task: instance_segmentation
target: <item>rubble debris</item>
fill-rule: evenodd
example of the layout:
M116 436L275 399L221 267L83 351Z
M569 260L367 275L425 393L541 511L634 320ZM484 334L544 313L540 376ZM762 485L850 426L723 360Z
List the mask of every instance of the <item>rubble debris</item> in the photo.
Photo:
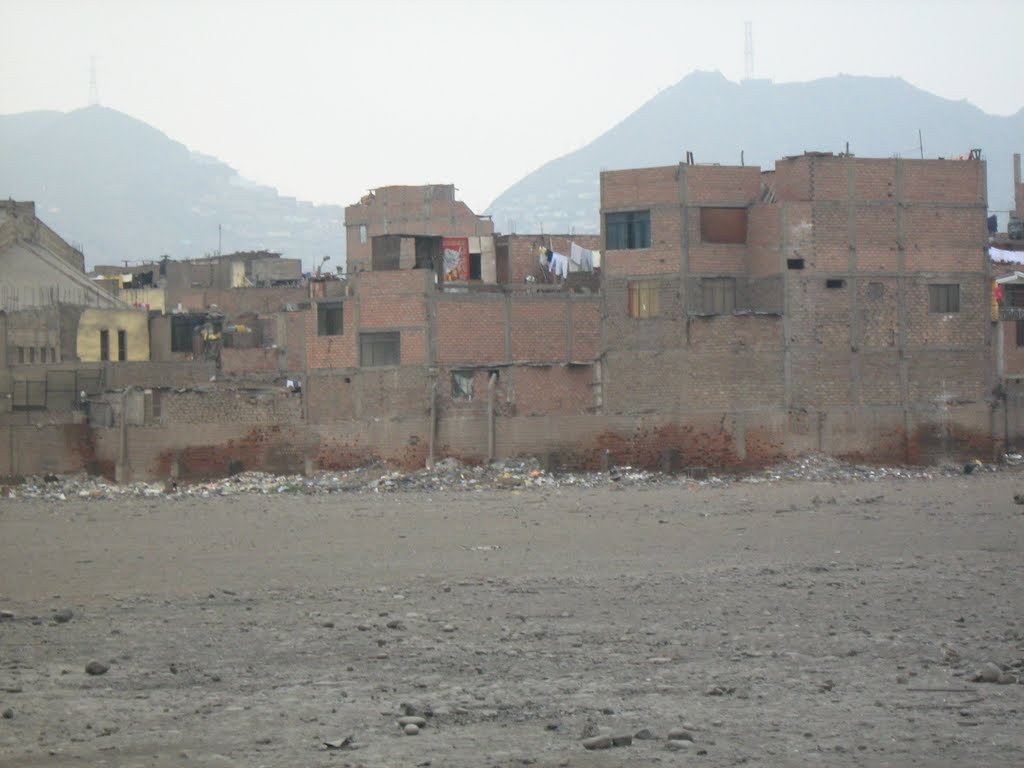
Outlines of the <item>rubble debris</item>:
M95 661L91 661L86 665L85 670L86 673L93 676L103 675L109 670L109 666L101 662Z
M613 747L613 738L609 735L600 735L582 740L582 745L586 750L591 750L607 749Z
M354 737L350 736L339 739L327 740L323 742L323 746L327 749L341 749L353 747L354 741Z
M694 467L695 472L674 474L644 470L626 466L614 466L603 472L546 472L537 459L499 461L484 465L468 465L448 457L431 468L408 472L375 465L340 471L322 471L310 476L247 471L213 481L191 482L168 480L150 483L139 481L121 485L84 473L62 476L29 476L19 485L5 486L6 498L54 501L81 501L138 498L192 499L249 494L284 494L389 493L407 491L479 491L503 488L514 492L534 488L543 488L669 485L694 490L705 487L723 487L738 483L749 484L806 481L837 484L894 479L924 480L964 473L964 464L933 467L891 467L853 464L823 455L811 455L777 464L756 473L712 474L702 467ZM970 465L972 475L1000 471L1002 466L974 461ZM1024 504L1024 494L1014 498Z

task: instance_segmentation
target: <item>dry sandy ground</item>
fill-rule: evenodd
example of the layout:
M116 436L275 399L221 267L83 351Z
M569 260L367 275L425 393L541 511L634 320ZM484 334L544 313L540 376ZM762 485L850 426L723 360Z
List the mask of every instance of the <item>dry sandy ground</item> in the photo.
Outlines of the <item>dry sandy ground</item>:
M1024 685L971 683L972 672L991 659L1020 674L1024 651L1024 516L1011 497L1024 488L1024 474L1005 473L839 485L797 482L705 488L672 485L475 492L366 494L68 502L0 501L0 607L16 615L0 622L0 711L0 766L423 766L1024 765ZM583 750L580 737L587 727L621 734L648 728L658 738L600 752ZM403 736L395 718L414 709L428 721L418 736ZM685 724L695 744L675 752L664 736ZM358 748L325 750L322 742L349 736ZM84 674L93 659L111 666L102 677ZM57 624L53 611L71 607L72 621Z

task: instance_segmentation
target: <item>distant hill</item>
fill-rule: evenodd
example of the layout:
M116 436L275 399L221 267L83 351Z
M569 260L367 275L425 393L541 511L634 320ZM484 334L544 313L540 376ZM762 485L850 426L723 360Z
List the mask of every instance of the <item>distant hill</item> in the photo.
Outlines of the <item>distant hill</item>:
M332 257L329 267L344 263L344 211L340 206L318 206L279 195L276 190L242 179L232 168L214 158L196 153L145 123L111 109L95 106L66 113L45 111L0 116L0 197L36 201L38 216L65 239L83 249L87 266L156 259L164 253L176 258L194 258L217 252L219 224L224 252L266 249L304 260L306 270L314 267L325 254Z
M1013 207L1012 154L1024 150L1024 108L1011 117L991 116L965 101L949 101L919 89L898 78L877 78L841 75L805 83L776 84L761 80L733 83L718 73L696 72L656 96L618 124L581 149L548 162L502 193L487 210L494 218L496 229L505 232L598 232L599 171L676 164L691 150L697 163L739 164L742 149L745 163L771 169L777 159L811 150L840 152L846 149L860 157L919 157L918 130L922 133L925 158L965 155L972 148L981 148L987 162L990 209L1000 211L1000 225L1005 227L1007 210Z

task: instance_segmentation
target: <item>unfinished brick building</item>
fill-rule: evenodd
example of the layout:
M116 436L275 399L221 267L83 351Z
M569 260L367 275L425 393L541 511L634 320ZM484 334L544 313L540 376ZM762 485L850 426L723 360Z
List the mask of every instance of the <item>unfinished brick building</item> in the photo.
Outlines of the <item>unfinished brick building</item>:
M683 165L602 173L605 304L603 410L635 424L633 447L649 446L646 456L666 447L679 451L688 463L759 462L778 455L815 451L893 461L923 461L967 451L990 456L993 412L991 293L987 255L985 164L977 158L966 161L879 159L809 154L779 160L773 173L756 168Z

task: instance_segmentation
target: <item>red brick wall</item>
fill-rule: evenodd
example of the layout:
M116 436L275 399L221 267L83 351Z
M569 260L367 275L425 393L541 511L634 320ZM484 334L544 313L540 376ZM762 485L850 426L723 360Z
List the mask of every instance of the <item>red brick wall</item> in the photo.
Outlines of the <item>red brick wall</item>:
M436 298L437 322L436 344L438 362L444 364L477 364L498 363L506 360L505 341L505 300L503 295L443 294Z
M510 315L511 325L511 361L530 361L559 362L567 360L567 340L569 327L567 323L567 304L564 298L559 296L553 300L545 297L522 297L516 296L512 298Z

